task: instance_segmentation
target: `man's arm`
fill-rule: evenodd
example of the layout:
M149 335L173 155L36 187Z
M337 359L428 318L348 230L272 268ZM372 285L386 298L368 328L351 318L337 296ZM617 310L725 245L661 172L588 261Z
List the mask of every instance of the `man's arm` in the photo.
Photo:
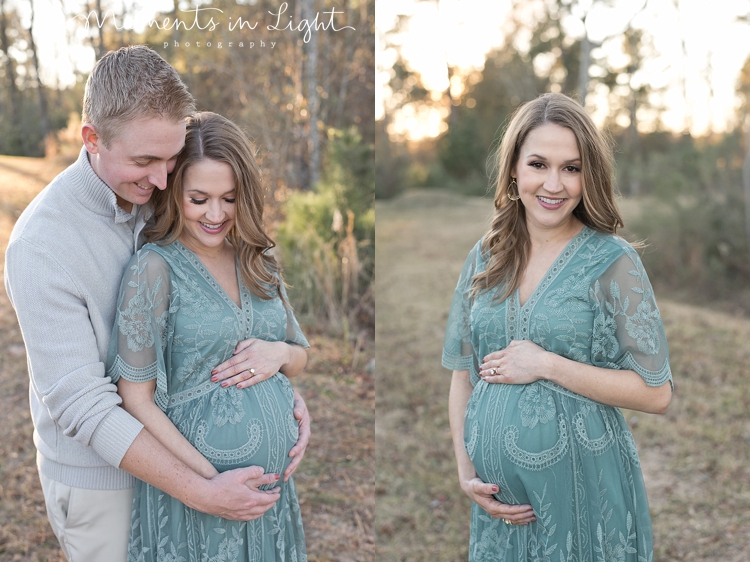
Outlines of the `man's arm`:
M105 365L100 359L97 342L83 293L60 263L41 248L19 239L6 251L5 287L17 314L27 350L31 382L53 421L61 428L64 434L84 446L90 446L108 463L121 468L198 510L231 519L245 520L257 517L273 505L279 495L249 488L273 482L276 475L264 475L260 467L252 467L226 472L210 480L201 477L182 463L145 430L140 422L119 407L121 401L115 386L105 374Z
M42 248L22 239L14 242L7 248L5 277L7 293L16 311L26 347L31 385L51 418L59 427L63 434L83 446L91 446L109 465L118 466L127 449L142 429L140 423L118 407L120 400L115 386L105 374L105 366L100 357L98 344L83 291L59 261Z
M290 478L303 459L311 434L311 418L305 401L296 389L294 391L294 416L299 422L299 432L298 441L290 451L288 456L293 457L284 474L284 483Z
M261 467L253 466L224 472L209 480L198 475L175 457L154 437L144 429L134 441L123 458L120 468L158 488L193 509L232 520L249 520L258 518L275 504L280 496L278 487L268 491L257 490L260 485L278 482L279 474L264 474Z

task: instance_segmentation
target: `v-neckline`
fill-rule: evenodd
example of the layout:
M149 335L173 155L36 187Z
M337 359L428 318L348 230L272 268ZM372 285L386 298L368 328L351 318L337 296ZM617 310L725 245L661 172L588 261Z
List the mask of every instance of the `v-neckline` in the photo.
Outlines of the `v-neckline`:
M594 231L584 224L583 228L567 243L546 271L534 290L526 300L524 304L521 304L520 291L520 286L515 289L514 297L518 305L519 309L524 309L533 301L534 303L554 280L575 252L574 248L578 242L584 235L588 235Z
M224 300L237 312L242 313L246 307L247 300L236 256L235 257L235 275L237 279L240 303L236 303L228 294L222 285L217 281L215 277L195 253L178 239L175 241L193 266Z

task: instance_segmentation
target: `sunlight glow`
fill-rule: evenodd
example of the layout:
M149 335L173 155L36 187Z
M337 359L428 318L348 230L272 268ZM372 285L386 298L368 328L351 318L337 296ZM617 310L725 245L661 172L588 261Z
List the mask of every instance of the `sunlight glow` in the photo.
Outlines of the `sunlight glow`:
M726 131L735 125L738 105L735 92L739 71L750 54L750 24L738 21L738 16L750 14L750 5L744 0L729 0L713 4L709 10L704 3L687 0L650 0L643 11L634 16L641 1L617 0L611 6L594 4L587 21L589 36L594 43L605 41L593 53L605 55L614 66L623 66L627 61L620 48L621 39L606 39L621 32L626 22L633 17L633 27L644 29L658 55L648 57L641 70L631 77L631 86L647 85L652 91L650 98L652 104L663 109L656 122L657 112L646 108L638 113L640 129L649 130L659 127L678 132L686 130L695 135ZM464 86L448 80L448 64L465 77L470 69L481 69L487 52L505 41L503 26L510 13L510 0L437 0L433 2L420 2L416 0L378 0L376 22L381 34L392 29L399 13L411 17L402 32L393 36L409 66L421 74L423 83L428 89L442 93L450 86L452 94L459 95ZM394 130L403 131L414 126L408 137L434 136L436 111L417 111L404 109L392 115ZM377 119L393 109L390 97L397 94L387 88L391 67L397 55L394 49L387 55L381 53L386 44L382 41L377 47L379 92L376 109ZM587 97L587 106L598 123L604 122L609 110L603 89L596 89ZM524 18L539 17L540 3L520 0L518 16ZM573 17L562 21L570 33L583 33L581 19ZM553 61L543 53L533 60L536 71L547 71ZM529 43L528 34L519 33L512 39L519 48ZM582 2L584 8L592 3Z

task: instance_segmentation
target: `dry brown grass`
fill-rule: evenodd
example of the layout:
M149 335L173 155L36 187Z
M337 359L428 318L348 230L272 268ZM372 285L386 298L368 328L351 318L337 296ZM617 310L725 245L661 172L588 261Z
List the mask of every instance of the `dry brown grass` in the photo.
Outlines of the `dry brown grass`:
M307 333L313 347L305 374L295 384L306 399L313 421L313 434L304 460L295 477L300 497L310 562L363 562L374 560L374 412L375 394L371 360L374 354L373 343L366 341L357 352L341 342L308 329ZM2 432L0 443L0 561L63 562L62 554L47 522L43 499L35 466L35 449L32 442L32 427L28 406L28 379L23 342L14 314L3 288L0 292L0 425ZM4 261L4 250L15 219L29 202L64 166L66 162L24 158L0 157L0 270Z
M447 412L450 373L440 366L443 332L452 293L466 254L487 227L492 201L427 190L414 192L377 205L377 325L378 395L376 417L377 472L376 479L376 523L378 560L389 561L466 561L468 548L469 502L457 485ZM667 295L657 295L667 332L676 389L670 409L664 417L625 411L639 448L653 517L656 561L747 561L750 544L750 381L748 377L750 360L750 321L670 301ZM629 203L626 212L638 211Z

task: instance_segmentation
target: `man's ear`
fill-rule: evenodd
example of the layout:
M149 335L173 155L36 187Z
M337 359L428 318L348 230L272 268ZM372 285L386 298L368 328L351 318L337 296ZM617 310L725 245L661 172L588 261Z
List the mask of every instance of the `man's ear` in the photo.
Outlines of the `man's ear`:
M81 133L84 145L87 151L91 154L98 154L102 143L101 139L94 126L90 123L82 124Z

